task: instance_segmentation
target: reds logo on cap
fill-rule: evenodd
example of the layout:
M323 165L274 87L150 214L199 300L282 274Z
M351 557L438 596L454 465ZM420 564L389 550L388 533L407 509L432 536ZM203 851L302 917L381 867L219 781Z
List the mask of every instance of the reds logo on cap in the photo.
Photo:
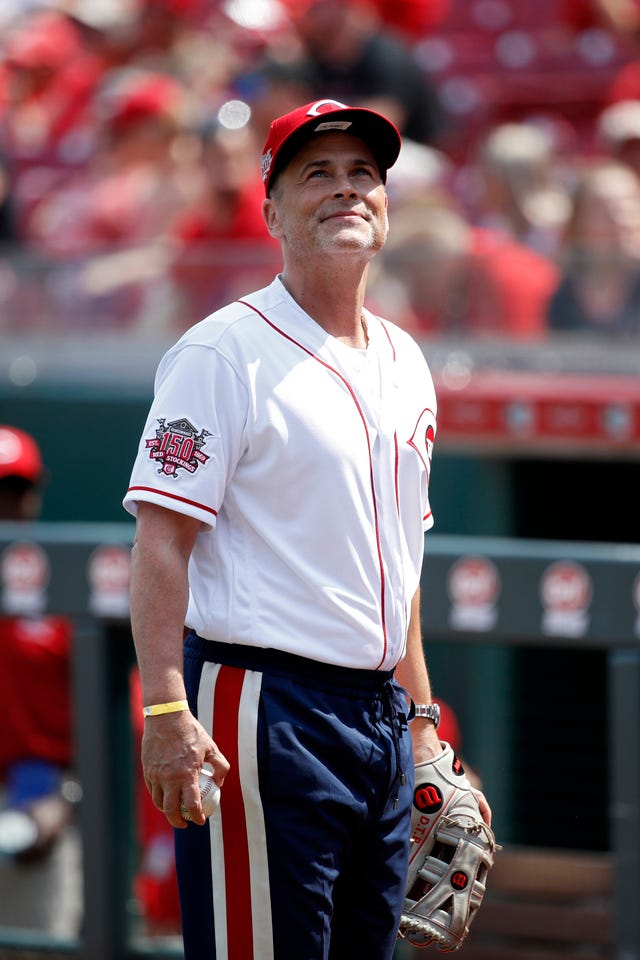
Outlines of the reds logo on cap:
M283 169L296 152L314 135L334 131L350 132L359 137L365 142L375 157L384 183L386 179L386 172L395 162L399 154L401 143L400 133L392 122L375 111L359 107L352 107L332 99L321 99L305 105L273 121L261 157L261 173L267 195L274 175L279 169Z
M335 112L336 109L350 109L347 105L338 101L330 99L315 101L306 112L307 116L318 116L328 112Z

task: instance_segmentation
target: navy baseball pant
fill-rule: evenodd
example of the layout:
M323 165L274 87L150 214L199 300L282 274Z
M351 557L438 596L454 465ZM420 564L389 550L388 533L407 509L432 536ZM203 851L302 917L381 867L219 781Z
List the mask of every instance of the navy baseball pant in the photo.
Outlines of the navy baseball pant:
M413 770L411 744L406 722L407 697L390 673L334 667L276 651L206 641L191 632L185 640L185 675L190 706L232 765L221 792L221 806L205 825L174 831L186 960L341 960L364 957L368 960L391 960L403 901L408 858Z

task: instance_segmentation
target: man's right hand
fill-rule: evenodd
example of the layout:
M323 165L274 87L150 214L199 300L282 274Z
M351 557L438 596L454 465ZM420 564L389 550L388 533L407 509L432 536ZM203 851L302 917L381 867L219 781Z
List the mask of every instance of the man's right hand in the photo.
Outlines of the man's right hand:
M185 711L145 718L141 757L145 781L156 807L162 810L172 827L183 828L188 826L181 813L180 806L183 801L194 823L203 824L205 820L200 802L198 779L202 764L207 763L212 769L216 783L221 787L229 768L229 764L214 742L190 711Z

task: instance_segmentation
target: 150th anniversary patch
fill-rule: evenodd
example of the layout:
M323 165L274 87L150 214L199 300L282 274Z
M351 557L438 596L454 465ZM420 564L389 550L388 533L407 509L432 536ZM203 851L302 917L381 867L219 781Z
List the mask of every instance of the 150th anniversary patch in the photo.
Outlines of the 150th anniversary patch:
M201 450L206 445L206 437L212 435L205 428L199 431L186 417L167 423L164 418L158 418L158 427L153 438L146 440L146 447L149 451L149 457L158 463L158 473L177 477L180 470L185 470L193 475L198 467L205 464L210 457Z

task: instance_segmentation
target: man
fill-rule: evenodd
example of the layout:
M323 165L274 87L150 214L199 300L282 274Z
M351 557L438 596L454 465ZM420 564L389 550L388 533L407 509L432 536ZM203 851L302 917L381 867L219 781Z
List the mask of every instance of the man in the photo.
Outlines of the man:
M76 936L81 918L81 885L79 840L75 828L69 790L76 787L71 773L73 762L72 710L70 671L72 624L64 617L20 609L20 586L25 567L30 566L17 527L16 542L3 550L0 628L0 869L0 886L4 892L0 905L0 925L31 927L62 936ZM20 526L40 517L43 486L47 477L39 446L30 434L12 425L0 425L0 519Z
M285 269L271 285L211 315L186 333L159 365L155 394L124 505L137 516L131 583L131 617L147 714L141 754L148 789L174 827L186 960L202 956L239 960L365 956L370 960L391 958L403 900L407 865L413 762L438 755L441 748L433 718L415 719L408 735L409 697L435 715L421 641L418 591L425 530L433 525L427 489L437 401L423 353L407 334L364 308L368 265L387 238L386 174L401 149L395 125L373 111L324 100L299 108L273 122L262 156L267 231L281 243ZM198 797L198 774L208 763L222 788L220 809L205 823Z
M0 777L5 784L24 784L17 792L28 795L27 778L34 790L34 798L57 792L56 782L71 765L73 755L69 667L71 638L71 624L63 617L10 615L0 618L0 715L3 735L0 739ZM37 443L31 435L11 425L0 425L0 521L25 522L36 520L40 516L42 495L46 472ZM14 554L11 548L6 551L3 569L4 600L11 610L13 592L11 566L27 562ZM38 853L56 838L47 836L47 844L38 844Z
M313 92L322 91L323 95L343 97L383 112L395 122L404 137L419 143L435 143L444 131L443 116L433 80L417 61L414 49L416 42L388 23L379 3L366 0L311 0L307 2L289 0L288 5L292 23L301 47L301 53L297 62L298 71L306 75ZM397 0L393 0L395 15L400 13Z

